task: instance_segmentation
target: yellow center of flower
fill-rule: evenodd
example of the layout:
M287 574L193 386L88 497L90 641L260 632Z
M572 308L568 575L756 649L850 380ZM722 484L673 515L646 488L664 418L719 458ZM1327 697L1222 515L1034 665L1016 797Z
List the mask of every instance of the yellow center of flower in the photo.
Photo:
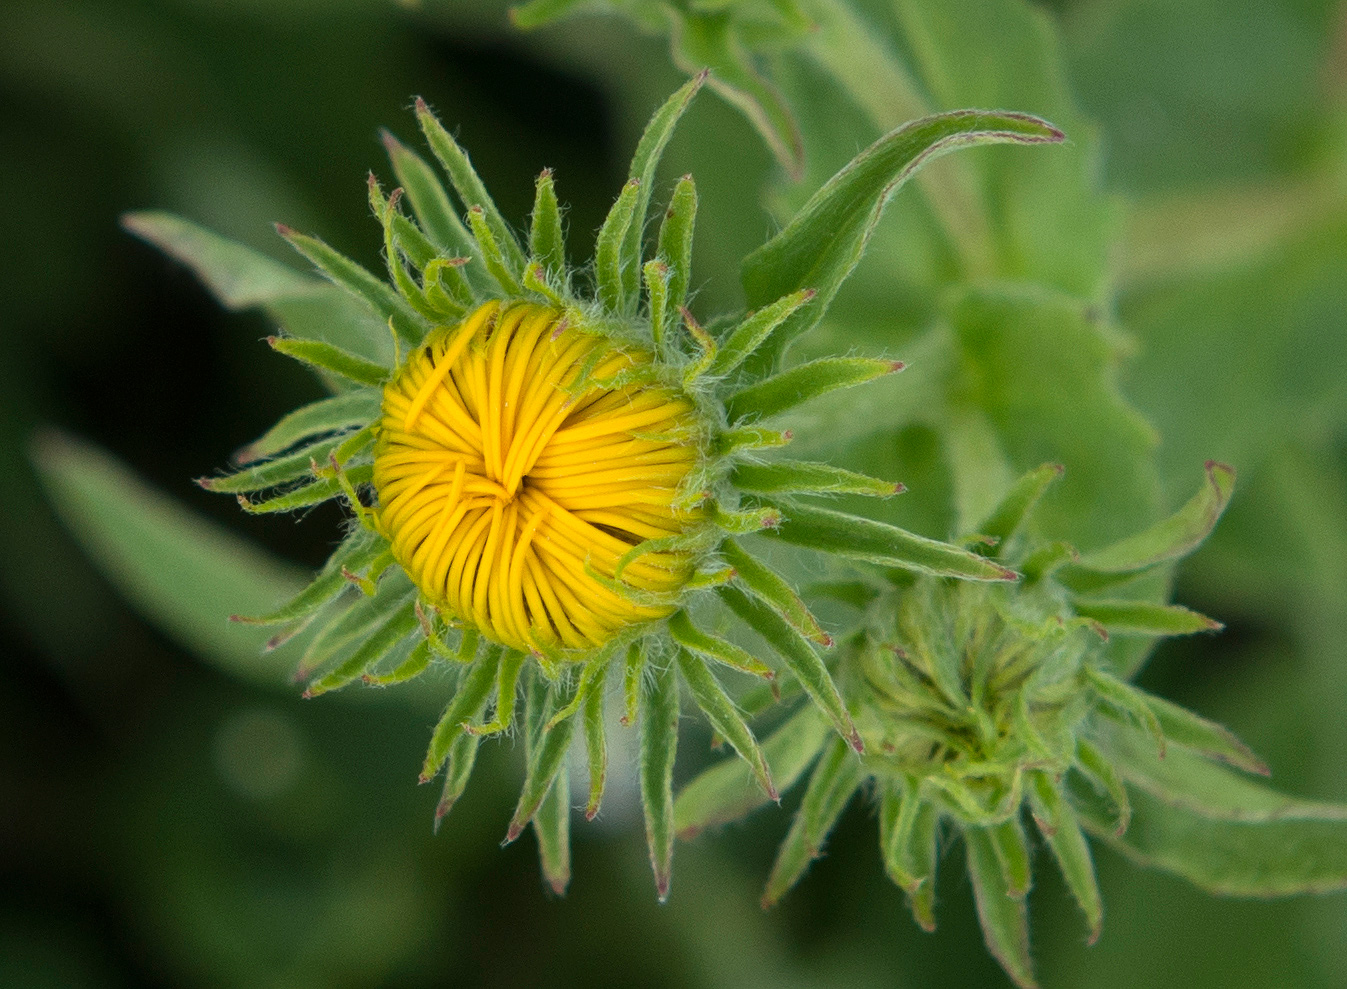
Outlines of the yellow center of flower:
M567 327L557 310L533 304L489 302L457 325L434 330L386 385L374 469L378 519L397 559L429 602L513 649L601 646L626 626L661 617L672 610L640 596L675 591L686 582L692 565L686 552L652 552L636 557L621 573L623 587L612 584L618 562L635 544L683 533L692 515L671 506L679 486L698 459L691 404L667 388L647 385L603 386L639 360L598 336Z

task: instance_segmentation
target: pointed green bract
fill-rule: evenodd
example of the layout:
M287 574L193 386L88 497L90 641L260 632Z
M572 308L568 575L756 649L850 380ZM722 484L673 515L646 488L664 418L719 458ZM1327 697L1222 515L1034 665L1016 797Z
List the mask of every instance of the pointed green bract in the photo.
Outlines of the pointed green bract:
M389 321L400 337L412 343L418 343L429 327L421 316L414 311L408 302L389 285L317 238L301 234L283 225L278 225L277 230L289 243L335 283L366 303L385 322Z
M805 690L832 722L837 731L858 752L862 751L863 744L828 669L809 641L772 609L733 587L722 587L718 592L722 599L739 618L761 635L782 658Z
M1029 947L1027 912L1023 896L1014 894L1006 882L994 837L985 829L965 826L963 833L967 847L967 864L973 884L978 914L988 948L1015 982L1024 989L1035 986Z
M822 508L792 504L782 510L783 520L780 526L765 533L784 542L845 557L927 574L983 581L1014 580L1018 576L1015 572L978 555L948 544L917 535L887 524Z
M882 137L824 185L779 234L746 258L741 271L749 305L760 307L802 288L814 288L820 294L816 303L799 311L772 335L754 366L770 369L789 342L816 324L826 311L840 286L856 266L891 195L925 162L960 147L992 143L1032 144L1062 141L1063 134L1044 121L1026 115L959 111L916 120Z
M433 653L429 639L421 639L412 649L406 658L386 673L381 674L368 672L362 675L363 683L375 686L391 686L408 681L423 673L429 667Z
M503 256L505 265L516 280L522 275L525 259L519 243L473 168L467 154L444 128L422 99L418 99L416 105L417 117L429 145L448 175L464 207L470 211L475 207L480 208L487 227Z
M389 579L374 594L357 596L352 603L334 620L325 625L311 640L303 653L295 676L296 680L305 679L342 655L349 648L355 646L383 625L414 596L414 590L408 580L399 572L389 575Z
M770 680L775 678L775 672L745 650L728 641L708 634L694 626L684 611L679 610L669 617L669 629L672 639L686 649L733 669Z
M545 168L537 179L534 204L531 216L529 247L531 259L542 266L547 278L558 283L564 278L566 268L565 247L559 206L556 196L552 171Z
M249 624L284 624L312 616L316 611L350 586L343 572L348 568L358 570L370 562L383 551L382 545L364 530L357 530L346 538L330 558L319 575L302 590L283 605L258 616L231 616L233 620Z
M624 264L631 263L635 272L640 260L627 259L624 247L629 228L635 223L641 188L640 179L631 179L625 185L604 221L597 238L595 252L595 277L599 300L610 312L619 315L626 313L628 298L634 301L635 291L627 292Z
M985 833L993 845L996 857L1001 866L1002 874L1008 895L1019 899L1027 895L1031 882L1029 850L1024 832L1017 814L1003 822L985 829Z
M676 184L658 234L657 253L669 267L667 310L672 313L679 312L685 305L690 284L692 243L698 200L694 180L688 175L682 177Z
M1082 616L1096 621L1111 633L1154 636L1179 636L1205 632L1219 631L1223 626L1212 619L1179 605L1164 605L1141 601L1085 599L1076 599L1074 603L1075 610Z
M735 486L744 491L765 494L851 494L879 497L887 497L903 492L903 485L885 481L826 464L787 460L777 460L766 463L743 462L735 465L731 477Z
M724 760L703 772L680 791L675 807L675 826L679 836L687 840L706 828L738 820L770 800L755 778L752 769L742 759ZM811 764L830 736L828 723L816 707L806 704L766 738L762 744L762 751L776 785L783 791L789 789Z
M825 646L831 646L833 639L823 629L803 601L783 578L751 554L747 553L733 540L726 540L721 547L721 554L729 565L735 569L737 577L752 595L777 611L789 624L811 640Z
M502 291L508 295L517 296L521 293L520 276L515 271L487 220L486 215L481 207L475 205L468 210L469 225L487 271Z
M564 769L566 757L574 730L575 718L564 719L549 730L542 730L535 750L530 753L528 769L521 794L507 832L506 841L513 841L534 817L555 780ZM551 708L564 706L564 699L553 696Z
M1112 804L1111 825L1116 833L1121 834L1129 827L1131 816L1130 800L1125 786L1113 766L1094 743L1084 738L1078 738L1076 746L1074 769L1086 780L1096 793L1106 796Z
M659 900L663 903L669 892L675 831L672 777L677 741L677 727L679 714L678 685L674 667L652 666L644 689L641 693L640 790L648 847Z
M570 834L570 789L569 772L563 762L550 789L532 820L532 825L537 836L541 866L544 878L554 893L559 896L565 894L571 875Z
M463 732L463 724L480 713L495 684L500 658L500 650L492 647L470 669L460 681L454 697L449 703L434 730L421 773L422 782L433 778L448 756L450 747Z
M312 340L278 337L268 337L267 342L273 349L322 371L329 371L362 386L381 386L389 375L389 370L330 344Z
M472 237L456 213L444 188L427 162L400 142L389 131L382 131L382 137L399 184L404 188L418 222L442 255L449 257L463 255L471 251L474 246Z
M1092 945L1100 935L1103 913L1102 902L1096 879L1092 856L1072 805L1063 798L1056 784L1046 773L1039 771L1031 775L1028 792L1038 830L1054 855L1067 886L1084 914L1089 930L1089 941Z
M589 784L589 794L585 812L587 820L593 820L600 810L607 777L608 752L605 734L605 715L604 710L605 696L604 685L602 680L586 699L582 713L588 760ZM604 663L604 675L611 663Z
M1198 493L1173 515L1143 532L1107 547L1086 554L1066 572L1073 577L1076 571L1086 571L1100 574L1130 574L1161 563L1181 558L1194 550L1212 530L1226 507L1233 492L1235 471L1226 465L1211 461L1206 466L1206 483Z
M303 440L326 433L333 433L364 426L378 415L382 399L381 393L373 389L358 389L306 405L286 415L264 434L235 455L240 462L247 463L273 456L291 448Z
M705 81L707 74L701 73L677 90L654 115L648 123L637 146L629 171L629 185L635 185L635 202L630 222L625 225L618 254L622 297L635 300L638 290L645 222L658 164L678 122Z
M331 690L339 688L361 677L418 627L414 609L415 601L408 601L395 611L380 627L369 633L352 655L333 670L313 682L305 691L305 697L315 697Z
M779 325L814 298L815 292L811 289L802 289L760 309L747 317L731 331L708 372L716 376L725 376L734 371L767 340L770 335Z
M475 736L464 733L459 735L451 745L447 759L446 776L441 795L435 811L434 826L437 831L440 824L466 789L474 766L481 740L479 736ZM481 717L480 709L469 716L473 718ZM482 700L482 706L485 707L485 696Z
M749 386L731 395L726 404L730 421L766 419L790 410L812 399L838 389L853 387L901 370L904 366L899 362L868 358L824 358L797 367Z
M1059 464L1046 464L1028 473L1017 481L989 516L976 527L977 534L995 540L997 549L1002 551L1006 542L1016 534L1050 484L1061 476L1063 469Z
M770 769L753 733L732 701L701 658L681 648L677 654L678 665L694 701L706 716L713 729L733 746L738 753L752 768L760 784L770 799L779 799L771 778Z
M810 862L820 855L826 839L861 782L862 776L859 760L842 739L833 738L816 764L801 805L794 819L789 833L782 845L762 897L763 907L774 905L802 877Z
M237 493L257 491L274 487L306 477L311 476L315 465L321 468L327 464L330 456L343 444L343 437L322 440L290 454L235 473L218 477L199 479L198 484L207 490L223 493Z

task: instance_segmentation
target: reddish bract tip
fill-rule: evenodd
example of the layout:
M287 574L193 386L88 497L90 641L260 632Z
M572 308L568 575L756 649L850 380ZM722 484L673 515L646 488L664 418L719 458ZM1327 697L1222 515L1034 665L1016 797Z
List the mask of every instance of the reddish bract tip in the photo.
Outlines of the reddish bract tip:
M415 100L415 111L418 115L429 114L429 109L425 99L419 96Z
M301 698L306 700L311 699L315 696L314 691L310 688L304 690L301 694Z
M401 151L403 146L399 140L386 128L379 128L379 137L386 150L391 154L396 151Z
M904 493L907 489L904 483L898 482L893 485L893 495Z
M793 439L793 430L786 430L781 434L783 441L788 442Z
M835 643L834 637L825 632L815 641L817 641L826 648L831 648Z
M283 237L288 238L294 235L295 233L294 229L283 223L278 222L274 226L277 233Z
M508 828L507 833L502 845L507 845L515 841L523 831L525 824L516 821L512 821Z
M209 491L212 490L215 483L214 479L205 477L194 479L194 483L204 489Z
M904 362L900 361L890 361L889 373L895 373L904 370L906 366Z
M850 735L847 739L848 743L857 754L864 754L865 749L863 741L856 729L852 727Z

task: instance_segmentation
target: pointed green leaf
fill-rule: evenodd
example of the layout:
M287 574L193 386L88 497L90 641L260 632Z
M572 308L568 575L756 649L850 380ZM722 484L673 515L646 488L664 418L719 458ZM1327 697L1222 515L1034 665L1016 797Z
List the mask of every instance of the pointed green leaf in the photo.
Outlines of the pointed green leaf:
M1233 468L1210 460L1206 465L1206 483L1198 493L1173 515L1144 531L1107 547L1086 554L1063 574L1074 576L1078 570L1099 574L1130 574L1154 565L1183 557L1192 552L1210 533L1228 503L1233 491L1235 476Z
M1156 716L1161 730L1167 741L1252 773L1266 776L1271 774L1266 764L1230 731L1223 726L1162 698L1139 691Z
M1177 636L1222 630L1223 624L1182 606L1129 600L1076 599L1072 604L1079 615L1096 621L1111 633L1123 635Z
M472 206L468 212L469 225L484 263L486 270L495 281L497 287L507 295L517 295L521 293L520 277L513 270L495 235L486 219L486 215L480 206Z
M564 895L571 876L570 839L570 790L568 769L563 762L550 789L532 820L533 827L538 840L540 859L544 878L556 896Z
M732 745L739 754L751 767L760 784L770 799L778 800L779 796L772 781L769 767L757 741L742 715L701 658L684 649L679 649L677 655L679 668L695 702L705 715L713 730Z
M353 391L323 399L300 408L286 415L258 439L238 452L236 459L242 463L248 463L275 455L291 448L303 440L322 434L339 432L367 425L379 416L382 397L381 392L373 389L358 389Z
M516 280L522 275L525 259L519 243L473 168L468 156L429 109L424 100L418 98L416 105L417 117L431 149L446 171L463 205L470 211L475 207L480 207L485 221L504 258L505 265Z
M766 419L790 410L814 398L835 390L856 386L902 370L904 366L901 362L868 358L825 358L804 364L749 386L731 395L725 404L730 421Z
M629 295L626 285L628 278L623 266L629 261L623 250L630 227L638 222L635 217L641 193L640 179L631 179L624 186L606 217L597 237L595 252L595 277L598 299L609 312L620 315L626 312L628 298L635 299L634 287ZM632 262L634 272L639 266L639 260Z
M535 200L532 212L529 245L531 258L542 265L547 278L560 284L564 277L566 269L565 246L559 207L554 186L552 169L543 169L536 182Z
M305 697L314 697L346 685L366 673L395 647L416 629L418 624L414 609L415 601L408 601L390 616L378 627L372 630L358 648L332 671L313 682L304 692Z
M823 845L850 799L863 782L861 762L842 739L834 738L817 763L789 833L780 849L762 897L762 905L767 908L778 902L801 878L811 861L820 856Z
M729 333L708 372L715 377L723 377L734 371L764 343L775 329L802 307L812 300L816 293L811 289L800 289L752 313Z
M998 548L1002 548L1018 531L1050 484L1062 475L1064 469L1058 464L1046 464L1022 476L1011 488L990 515L975 528L976 533L994 540Z
M421 782L432 779L448 756L450 747L463 732L463 725L481 712L495 684L500 658L500 650L492 647L472 665L460 681L454 696L447 706L434 730L420 776Z
M677 313L685 306L691 277L692 244L698 200L694 181L690 175L685 175L677 182L659 231L657 247L658 256L669 266L667 312Z
M794 504L782 510L784 518L780 526L763 533L791 544L877 564L938 576L947 576L973 580L1016 580L1016 573L985 558L947 543L929 539L884 523L817 507Z
M756 780L751 769L742 759L726 759L704 771L681 790L675 805L675 828L681 838L688 839L706 828L738 820L770 800ZM828 724L816 707L807 704L769 735L762 743L762 751L777 786L783 791L790 788L809 766L830 736Z
M332 372L360 385L381 387L390 374L388 369L330 344L318 341L284 337L269 337L266 342L275 350L320 370Z
M677 744L679 709L678 685L675 668L671 664L662 668L652 664L641 699L640 785L647 840L659 901L666 901L670 888L674 835L674 804L672 790L672 776Z
M402 338L414 344L420 341L429 328L424 319L388 284L317 238L301 234L279 223L276 229L296 250L307 258L332 281L365 302L385 322L389 322Z
M57 432L40 432L31 449L32 462L59 518L114 588L169 637L233 677L273 687L288 685L274 657L262 656L267 632L227 621L231 613L264 613L300 591L304 574L156 491L103 450Z
M651 118L640 139L629 170L629 178L635 185L636 200L630 222L626 225L619 252L619 265L622 297L630 299L636 298L642 258L642 244L646 219L657 166L678 122L705 81L707 74L701 73L679 88Z
M779 460L766 463L743 462L735 464L730 478L734 486L743 491L765 494L852 494L879 497L888 497L905 491L903 484L881 480L826 464L789 460Z
M727 539L721 545L720 552L724 559L735 571L737 577L752 595L774 609L793 627L808 638L824 646L832 646L832 637L824 631L803 601L782 577L732 540Z
M1062 133L1043 121L1027 115L958 111L916 120L889 133L859 155L821 188L779 234L744 260L743 279L749 306L759 307L801 288L816 288L820 300L795 315L776 331L764 349L769 357L780 354L791 340L813 327L826 312L841 284L856 266L890 197L923 163L962 146L1007 142L1029 144L1062 141ZM763 361L762 367L774 367L775 359Z
M1089 930L1089 943L1094 944L1102 928L1103 910L1091 853L1073 808L1062 796L1057 785L1047 772L1036 771L1031 774L1028 793L1039 832L1053 853L1068 887L1084 914Z
M1031 882L1031 870L1029 852L1025 835L1018 814L999 824L983 829L993 845L995 853L1001 867L1007 895L1017 898L1022 898L1027 895Z
M1023 896L1014 896L1007 884L997 852L995 839L985 828L965 827L963 831L967 848L967 862L974 889L978 915L988 949L1018 986L1028 989L1036 986L1029 949L1029 936L1026 907Z
M807 693L829 718L840 735L858 752L863 751L863 743L827 668L810 642L771 608L732 586L717 589L721 598L739 618L761 635L781 656Z

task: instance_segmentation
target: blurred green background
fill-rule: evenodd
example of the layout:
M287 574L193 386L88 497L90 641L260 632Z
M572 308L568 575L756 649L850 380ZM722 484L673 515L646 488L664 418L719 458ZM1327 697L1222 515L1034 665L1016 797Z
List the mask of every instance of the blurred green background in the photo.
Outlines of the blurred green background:
M302 568L324 560L340 518L330 507L300 518L250 517L190 484L320 386L259 343L271 328L262 315L224 313L192 276L117 227L126 209L169 208L283 260L289 250L270 230L275 219L314 232L374 268L380 244L365 203L366 169L384 170L378 127L413 138L410 96L423 94L454 127L507 215L523 220L538 169L553 166L568 214L574 260L585 259L646 116L680 81L665 44L613 19L582 18L530 35L511 30L502 0L427 0L413 9L380 0L12 0L0 12L0 336L0 624L6 675L0 688L0 986L436 986L440 985L989 986L1009 984L982 948L962 867L944 869L939 932L921 934L876 861L873 808L854 803L821 861L781 908L763 914L757 899L787 817L774 811L678 848L672 900L656 905L630 781L616 781L600 822L575 827L575 878L564 900L544 894L530 838L498 849L517 788L521 752L490 745L468 794L434 838L429 825L436 794L413 785L436 702L434 686L384 693L356 690L308 703L243 640L192 650L140 617L58 523L31 466L34 440L52 450L51 427L101 444L170 498ZM1186 493L1203 458L1225 459L1241 471L1237 498L1213 539L1182 571L1177 598L1227 623L1224 635L1164 646L1142 676L1143 685L1229 724L1269 761L1281 788L1306 797L1347 801L1347 215L1347 7L1327 0L1059 0L1048 7L1060 30L1070 86L1103 138L1099 180L1124 203L1117 316L1136 341L1122 374L1127 394L1159 428L1161 476L1171 495ZM1093 948L1050 868L1032 896L1036 961L1046 986L1343 986L1347 981L1347 897L1259 903L1217 900L1099 850L1106 928ZM763 193L776 168L756 134L722 101L702 99L669 148L665 176L695 171L702 197L696 265L707 312L737 303L736 261L771 231ZM693 727L681 747L680 775L691 775L709 746Z

